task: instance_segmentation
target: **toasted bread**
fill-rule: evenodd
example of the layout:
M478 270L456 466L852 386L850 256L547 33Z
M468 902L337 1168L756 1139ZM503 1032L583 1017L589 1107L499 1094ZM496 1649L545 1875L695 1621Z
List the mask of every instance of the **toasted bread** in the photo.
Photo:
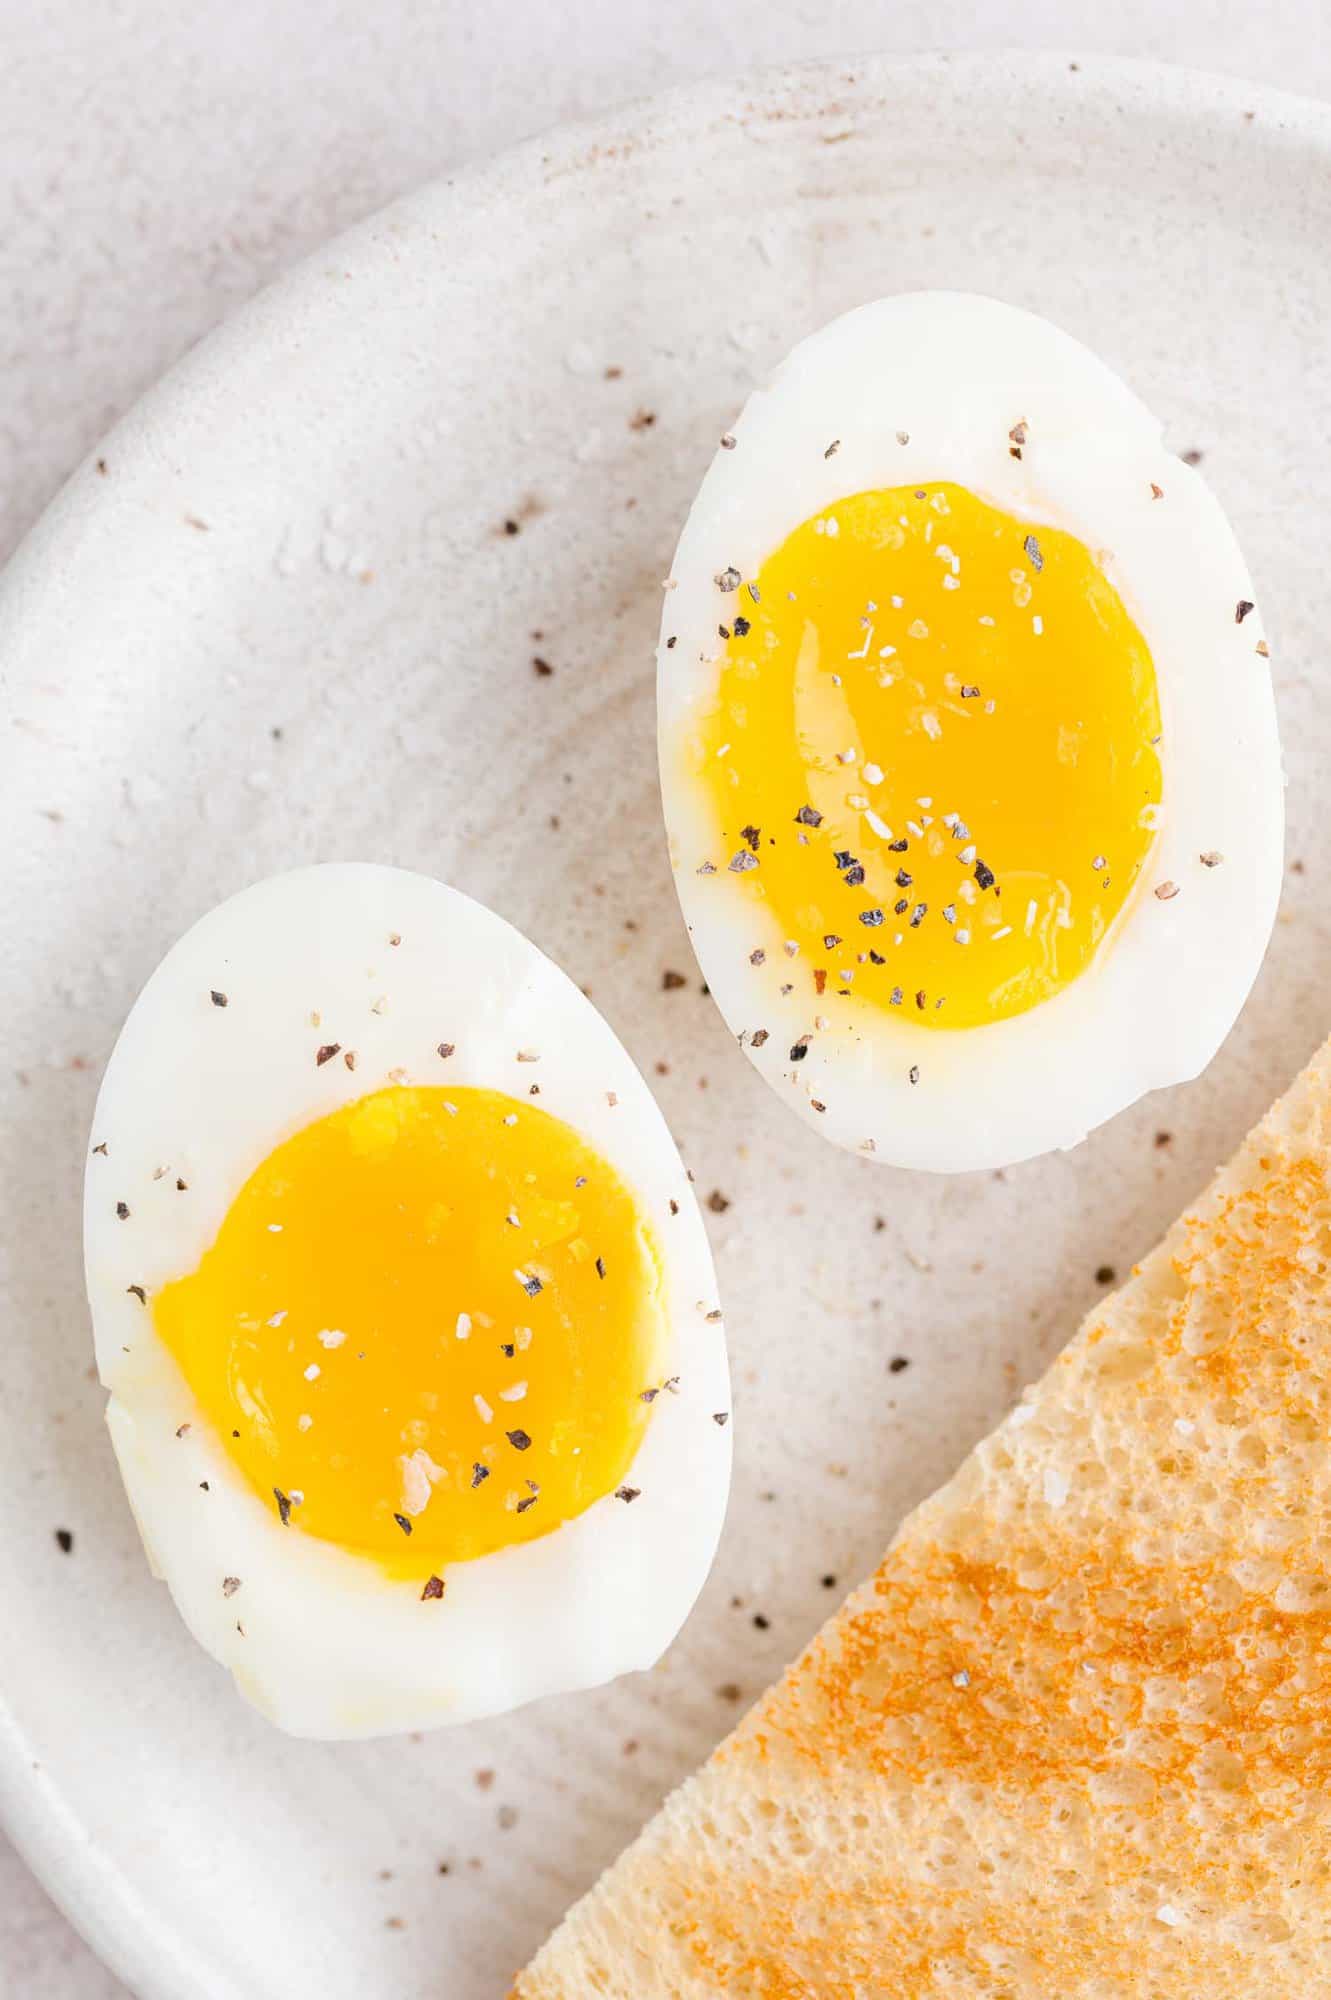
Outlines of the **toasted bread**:
M703 2000L710 1997L995 2000L1309 2000L1331 1994L1331 1048L1326 1047L1126 1286L1100 1304L1052 1368L947 1486L905 1520L882 1565L571 1914L516 1983L517 2000Z

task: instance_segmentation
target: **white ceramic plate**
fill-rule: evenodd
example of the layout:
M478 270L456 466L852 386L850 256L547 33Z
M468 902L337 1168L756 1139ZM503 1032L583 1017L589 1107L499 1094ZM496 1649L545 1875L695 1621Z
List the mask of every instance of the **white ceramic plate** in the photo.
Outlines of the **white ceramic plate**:
M0 597L5 706L2 1095L5 1343L0 1353L0 1800L8 1826L64 1907L145 2000L490 2000L572 1898L814 1628L912 1502L941 1479L1049 1357L1095 1294L1097 1269L1140 1254L1326 1029L1331 910L1319 776L1331 768L1321 657L1331 620L1325 328L1331 320L1331 113L1208 77L1027 57L836 66L706 89L553 138L407 201L322 253L224 327L165 381L79 471L9 570ZM241 1705L149 1579L105 1439L80 1283L79 1186L96 1078L129 1002L167 944L207 905L267 870L349 855L400 862L446 877L503 911L586 985L654 1082L701 1185L731 1200L712 1220L736 1373L736 1489L717 1570L686 1632L656 1673L463 1732L345 1747L285 1741ZM1203 1083L1137 1107L1074 1154L991 1177L916 1179L833 1152L791 1117L734 1050L694 974L665 863L654 779L652 651L664 565L717 434L770 361L821 320L874 293L921 284L983 290L1038 309L1096 347L1204 461L1248 552L1271 627L1291 787L1291 879L1266 971L1236 1033Z

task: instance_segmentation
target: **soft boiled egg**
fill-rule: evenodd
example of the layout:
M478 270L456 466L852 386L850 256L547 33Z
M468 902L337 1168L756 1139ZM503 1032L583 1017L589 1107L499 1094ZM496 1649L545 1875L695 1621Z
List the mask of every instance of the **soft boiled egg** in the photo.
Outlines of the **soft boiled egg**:
M1278 902L1283 828L1282 781L1266 641L1247 570L1223 513L1196 470L1166 450L1158 423L1125 385L1077 341L1038 318L982 297L922 292L852 311L799 345L724 437L686 523L665 596L658 679L660 767L675 879L704 976L747 1055L782 1097L826 1137L885 1162L942 1170L997 1166L1070 1144L1150 1089L1196 1076L1228 1033L1259 968Z
M302 1736L363 1736L479 1717L653 1664L684 1621L711 1563L725 1508L730 1466L729 1398L721 1316L704 1228L676 1148L640 1074L589 1000L519 932L459 892L397 868L334 865L292 872L247 889L206 916L170 951L135 1005L112 1056L97 1105L84 1211L88 1286L112 1440L148 1555L196 1637L272 1721Z

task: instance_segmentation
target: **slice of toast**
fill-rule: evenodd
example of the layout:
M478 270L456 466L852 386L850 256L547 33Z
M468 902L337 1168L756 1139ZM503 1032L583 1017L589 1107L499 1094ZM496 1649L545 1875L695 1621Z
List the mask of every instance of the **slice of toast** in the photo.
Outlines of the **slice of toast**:
M518 2000L707 2000L723 1994L762 2000L942 2000L1314 2000L1331 1992L1331 1043L1127 1284L1099 1305L1049 1372L944 1488L907 1518L878 1571L573 1911L516 1984Z

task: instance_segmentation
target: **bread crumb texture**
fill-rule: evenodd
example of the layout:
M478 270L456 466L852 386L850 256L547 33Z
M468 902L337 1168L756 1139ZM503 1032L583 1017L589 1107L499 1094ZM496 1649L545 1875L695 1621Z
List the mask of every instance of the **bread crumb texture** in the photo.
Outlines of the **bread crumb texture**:
M1098 1307L1044 1379L944 1488L906 1520L878 1571L584 1899L516 1983L519 2000L682 2000L683 1996L1073 2000L1279 2000L1331 1995L1331 1236L1329 1044L1132 1280Z

